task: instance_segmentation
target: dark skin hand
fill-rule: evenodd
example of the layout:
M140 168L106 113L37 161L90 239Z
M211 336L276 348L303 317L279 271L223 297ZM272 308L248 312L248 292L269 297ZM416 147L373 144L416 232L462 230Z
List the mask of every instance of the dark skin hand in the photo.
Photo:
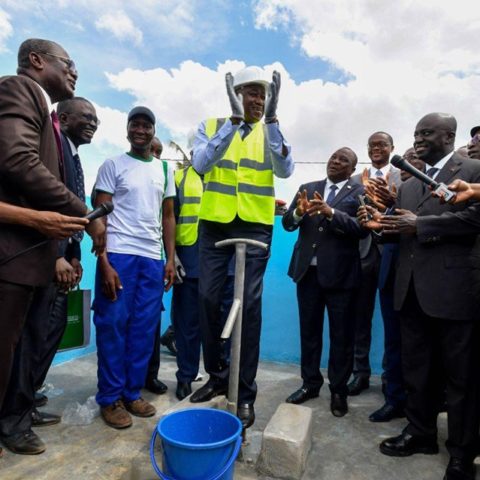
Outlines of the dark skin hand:
M381 230L382 226L380 222L382 215L379 211L370 206L360 206L357 212L357 219L360 224L364 227L370 230Z
M309 202L307 196L307 191L303 190L301 193L300 190L297 194L297 206L295 212L297 216L302 217L306 212L309 207Z
M310 201L310 205L305 212L311 216L318 215L323 215L326 217L330 218L333 216L332 209L324 200L322 196L316 191L314 193L314 199Z
M388 186L387 182L382 178L374 178L370 179L370 183L373 189L375 198L377 199L377 203L381 204L387 208L391 207L395 204L397 197L397 192L396 185L392 184L391 190Z
M408 210L400 209L396 209L395 211L398 215L382 215L380 222L384 234L416 234L416 222L417 216Z
M117 290L121 290L123 288L117 272L110 264L107 257L105 252L99 256L99 266L102 278L101 281L103 293L112 301L117 301ZM112 201L112 195L104 192L98 192L95 201L96 206L107 201ZM105 222L106 217L103 217L97 220Z
M70 262L75 271L77 278L76 282L74 286L76 286L80 283L83 276L83 268L81 265L80 261L76 258L72 258Z
M74 287L77 282L77 276L75 270L71 264L63 257L59 257L56 261L55 274L55 282L60 290L64 292L67 292Z
M106 297L113 301L117 301L117 290L123 289L120 279L117 272L110 264L107 257L106 252L99 257L99 265L101 273L102 281L101 279L102 290Z
M163 201L162 221L163 231L163 238L167 259L165 266L164 280L165 284L165 291L168 291L174 283L176 277L175 258L175 230L176 226L174 214L174 203L172 198L168 198Z

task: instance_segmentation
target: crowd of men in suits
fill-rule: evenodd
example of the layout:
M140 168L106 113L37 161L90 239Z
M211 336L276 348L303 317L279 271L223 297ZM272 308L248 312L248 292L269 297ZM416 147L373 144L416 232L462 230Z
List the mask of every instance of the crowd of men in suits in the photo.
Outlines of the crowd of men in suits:
M99 360L98 400L105 422L116 429L131 426L131 416L151 417L156 409L139 395L146 379L150 389L164 394L166 386L157 379L158 364L147 378L154 336L158 336L162 294L179 276L175 256L175 237L186 262L194 258L195 272L182 288L199 300L194 324L175 323L180 354L177 393L179 399L191 394L191 384L198 372L200 337L209 380L189 398L197 404L227 391L229 365L219 338L223 323L222 296L235 248L215 249L218 239L243 237L261 241L270 247L274 216L273 176L288 178L293 170L292 150L280 131L276 111L280 89L280 75L275 71L270 82L256 66L225 77L232 112L229 118L209 119L199 125L193 148L193 166L176 176L163 162L153 161L156 116L146 107L136 107L128 114L127 129L130 151L104 163L97 178L95 203L113 200L115 210L108 222L86 220L85 189L78 147L90 143L100 122L93 106L87 99L73 96L78 75L75 64L61 46L48 40L28 39L19 48L17 75L0 78L0 329L0 439L13 453L41 454L46 447L31 427L58 423L61 417L36 410L46 400L34 394L44 381L65 328L67 292L81 281L80 244L84 229L93 239L93 251L99 256L94 308ZM421 118L415 127L413 145L403 157L436 181L448 184L459 193L454 201L445 203L420 182L389 164L394 145L392 135L378 130L367 139L371 166L356 175L357 154L347 146L336 149L327 161L327 178L301 185L282 220L285 230L299 232L287 274L296 282L300 324L302 385L285 400L296 405L318 397L324 381L320 368L324 315L328 311L330 338L328 373L332 415L340 418L348 413L348 398L370 387L369 355L373 312L378 289L385 333L384 382L385 404L369 416L372 423L407 417L407 425L400 435L382 441L379 451L390 456L437 453L437 415L444 408L448 411L448 463L445 480L474 479L473 459L478 453L480 403L478 387L478 309L480 305L480 205L474 184L480 184L480 127L473 127L466 154L454 152L457 124L452 114L431 113ZM261 295L269 251L249 246L246 264L246 288L237 414L246 429L253 424L261 322ZM193 360L187 360L189 338L195 339ZM174 205L175 191L183 204Z

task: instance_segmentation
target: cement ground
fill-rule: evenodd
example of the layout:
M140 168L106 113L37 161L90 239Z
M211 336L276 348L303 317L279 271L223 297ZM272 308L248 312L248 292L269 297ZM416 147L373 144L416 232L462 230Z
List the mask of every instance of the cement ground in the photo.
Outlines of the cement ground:
M49 447L43 455L29 457L13 454L5 449L0 462L0 480L153 480L157 478L149 462L148 445L151 434L162 413L178 404L174 394L176 383L175 374L176 366L174 357L163 355L160 378L169 386L168 394L157 396L145 391L144 397L156 405L158 411L155 417L147 419L134 418L133 427L120 431L107 427L99 416L88 426L71 426L63 424L35 429ZM431 456L417 455L407 458L393 458L382 455L377 448L382 439L399 433L405 424L405 420L396 420L386 424L373 424L368 421L368 414L383 404L379 378L374 378L371 388L359 396L349 398L349 413L341 419L333 417L329 410L329 392L325 385L319 397L304 404L314 410L313 443L302 480L441 480L449 458L443 445L446 435L446 419L444 414L440 415L439 426L440 454ZM235 480L271 479L257 475L254 465L260 449L261 434L279 404L300 385L297 366L266 363L262 363L257 377L259 390L256 406L257 420L247 437L247 444L243 449L243 461L236 463ZM61 413L69 402L76 401L83 403L96 392L96 355L91 355L52 368L47 381L63 393L50 399L45 411ZM476 478L480 480L480 466ZM194 389L202 384L194 383Z

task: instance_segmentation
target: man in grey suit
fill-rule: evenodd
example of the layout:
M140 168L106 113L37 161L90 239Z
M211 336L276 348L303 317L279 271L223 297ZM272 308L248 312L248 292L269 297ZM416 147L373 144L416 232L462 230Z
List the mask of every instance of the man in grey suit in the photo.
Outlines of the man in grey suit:
M18 54L18 75L2 77L0 81L0 201L16 206L39 210L48 210L72 216L84 216L87 211L86 205L67 189L61 181L63 166L58 122L55 115L51 116L53 103L73 96L77 77L75 65L65 50L55 42L38 39L29 39L21 44ZM54 274L57 244L32 228L7 224L0 229L0 329L0 405L4 399L9 381L15 351L23 329L28 326L31 319L28 313L39 292L49 284ZM4 444L16 453L31 454L42 453L46 446L30 428L30 420L27 426L12 433L9 427L0 424L0 435ZM104 223L96 219L87 226L87 231L93 238L95 247L100 253L104 247ZM15 400L9 397L9 402L15 406Z
M324 380L320 371L324 313L326 307L328 311L330 327L330 350L328 368L331 396L331 411L334 416L341 417L347 413L347 383L353 363L353 309L356 290L360 283L360 261L358 247L359 238L368 234L358 223L355 217L358 206L358 195L363 193L363 186L353 183L350 179L357 162L357 156L351 149L344 147L333 153L327 164L327 178L300 186L299 192L282 219L284 228L289 231L299 230L288 273L296 283L300 322L301 346L301 374L304 385L287 398L286 403L300 404L311 398L317 397Z
M480 203L472 201L443 205L417 178L411 178L402 185L398 194L396 215L380 217L380 226L385 234L399 235L399 259L395 278L394 307L400 311L402 343L402 364L407 393L406 415L409 423L399 436L384 440L380 445L381 453L392 456L407 456L417 453L434 454L438 452L437 435L437 414L446 380L446 402L448 406L448 437L446 445L451 458L443 480L473 480L475 476L473 462L478 431L478 412L476 408L476 379L475 344L478 313L480 304ZM480 182L480 162L453 153L456 130L456 119L448 114L433 113L421 118L414 132L414 147L418 157L427 163L427 174L439 182L449 183L456 178L471 182Z
M372 319L374 311L380 265L382 247L373 242L371 236L360 241L360 254L362 270L362 280L355 306L355 328L353 378L348 387L349 395L357 395L369 387L369 380L371 373L369 358L371 339ZM372 134L368 140L368 154L371 161L371 166L363 172L352 177L353 182L365 183L370 179L375 179L391 188L398 187L401 183L400 170L389 163L390 157L394 149L393 137L385 132L379 131Z

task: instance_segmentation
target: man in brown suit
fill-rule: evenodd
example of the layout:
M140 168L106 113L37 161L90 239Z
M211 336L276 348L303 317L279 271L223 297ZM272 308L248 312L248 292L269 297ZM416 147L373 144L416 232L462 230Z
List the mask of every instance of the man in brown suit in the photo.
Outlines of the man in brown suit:
M0 77L0 201L16 206L39 210L47 210L76 217L84 216L87 211L86 205L67 189L61 181L63 170L61 146L55 136L56 119L51 117L52 103L73 97L77 75L75 65L61 46L51 41L36 39L28 39L19 47L17 76ZM29 318L28 314L33 302L44 286L48 285L53 277L57 245L55 241L48 240L42 233L23 225L4 224L0 231L0 405L3 403L11 372L15 349L24 327L28 328ZM28 425L22 430L11 434L0 428L0 435L4 444L17 453L33 454L44 452L45 446ZM88 224L87 231L93 238L95 251L100 252L104 247L104 225L99 219Z

